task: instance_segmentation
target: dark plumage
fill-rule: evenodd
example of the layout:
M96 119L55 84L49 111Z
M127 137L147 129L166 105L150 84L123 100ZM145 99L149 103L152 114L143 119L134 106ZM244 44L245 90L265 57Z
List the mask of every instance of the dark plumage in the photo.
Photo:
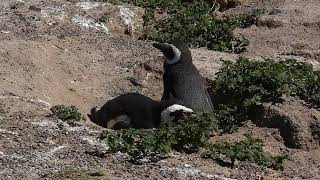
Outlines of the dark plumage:
M164 63L164 73L163 78L164 90L163 95L161 100L168 100L170 99L169 95L172 94L176 98L182 101L183 105L192 109L197 112L213 112L213 106L209 95L203 78L193 63L191 53L187 45L180 41L174 40L171 44L165 43L155 43L152 45L162 51L166 59Z
M147 129L156 128L160 126L161 120L161 112L167 107L175 103L177 101L173 99L159 102L141 94L135 93L127 93L110 100L100 109L92 108L91 110L91 114L88 114L88 116L92 122L103 127L113 129L136 128L143 128Z

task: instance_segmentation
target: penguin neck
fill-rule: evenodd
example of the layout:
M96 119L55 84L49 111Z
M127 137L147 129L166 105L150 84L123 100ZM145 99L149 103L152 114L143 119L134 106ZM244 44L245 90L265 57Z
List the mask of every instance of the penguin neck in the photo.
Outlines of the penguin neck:
M161 112L168 107L176 103L176 101L172 99L168 99L170 100L162 100L160 103L159 109Z
M172 46L173 56L167 59L166 58L166 63L170 65L171 65L175 64L179 62L181 58L181 51L173 45L170 44L171 48Z
M161 114L164 109L165 111L165 109L173 104L174 103L169 100L159 101L155 106L154 105L152 109L153 119L154 122L156 127L159 127L161 123Z
M183 60L187 60L185 59L182 60L184 61L178 61L177 63L173 64L168 64L166 61L164 64L164 68L165 72L170 73L170 72L174 72L179 73L179 72L184 73L186 73L190 71L193 71L195 67L194 66L192 62L192 58L191 60L189 59L186 61Z

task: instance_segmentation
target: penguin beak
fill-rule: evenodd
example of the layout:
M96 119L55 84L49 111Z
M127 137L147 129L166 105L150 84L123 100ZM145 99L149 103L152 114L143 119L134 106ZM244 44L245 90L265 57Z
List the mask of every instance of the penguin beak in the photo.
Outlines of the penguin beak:
M92 115L91 114L87 114L88 118L91 120L92 119Z
M177 63L179 60L180 62L181 55L181 51L174 45L167 43L153 43L153 47L154 47L158 49L163 53L167 60L166 61L167 64L172 64L170 65Z
M97 106L96 106L92 108L89 115L88 113L87 115L91 121L95 121L95 113L97 112L98 108Z
M152 44L153 46L154 47L162 51L162 52L166 52L171 50L173 48L167 43L154 43Z

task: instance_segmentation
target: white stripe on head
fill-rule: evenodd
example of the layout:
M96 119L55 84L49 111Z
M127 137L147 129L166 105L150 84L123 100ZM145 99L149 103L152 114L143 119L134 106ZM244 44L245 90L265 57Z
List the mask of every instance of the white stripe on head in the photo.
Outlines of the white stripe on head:
M108 121L107 126L108 129L112 129L117 123L122 122L129 122L132 120L126 115L123 115L119 116L115 118Z
M166 62L166 63L172 65L170 64L174 64L177 63L180 59L181 55L181 51L175 46L171 44L166 43L164 44L168 44L172 49L174 53L174 57L172 59L168 59L167 57Z
M163 110L161 114L161 118L162 122L171 121L175 118L171 116L170 117L170 113L174 112L178 110L181 110L186 113L193 113L193 110L184 106L177 104L173 104L175 105L172 105L168 107L164 110Z

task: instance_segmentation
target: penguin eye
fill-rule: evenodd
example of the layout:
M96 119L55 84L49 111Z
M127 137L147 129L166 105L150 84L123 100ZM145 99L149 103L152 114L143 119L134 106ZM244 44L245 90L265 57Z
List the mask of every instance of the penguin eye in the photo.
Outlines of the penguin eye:
M169 61L173 59L174 59L175 55L175 53L173 49L174 48L172 48L168 49L165 53L164 51L164 54Z

